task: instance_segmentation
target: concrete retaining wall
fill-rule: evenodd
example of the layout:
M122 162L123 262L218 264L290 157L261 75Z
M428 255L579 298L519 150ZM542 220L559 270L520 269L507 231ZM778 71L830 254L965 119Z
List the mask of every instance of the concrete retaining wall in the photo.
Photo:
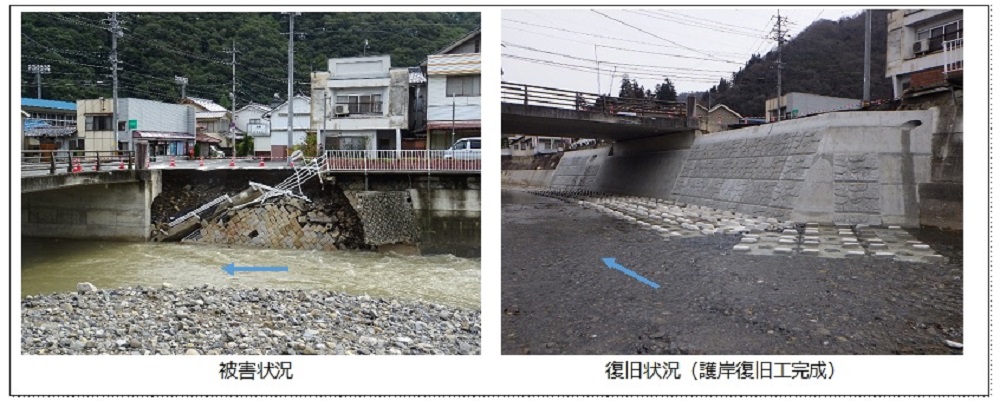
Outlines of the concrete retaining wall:
M596 189L598 175L611 149L607 147L602 148L565 152L552 176L549 184L551 188L562 190L573 190L577 189L590 190Z
M673 150L662 152L639 154L634 153L618 156L613 156L606 158L597 178L595 187L604 192L609 192L659 198L668 198L672 192L678 174L681 170L688 152L687 150Z
M548 187L556 170L503 170L501 176L502 184L515 186L528 187Z
M152 201L161 189L160 173L156 171L142 172L140 181L97 185L80 185L21 194L21 225L22 235L29 237L138 241L146 240L149 234L150 206Z
M931 143L934 121L932 111L905 111L901 112L855 112L833 113L739 130L698 138L690 150L672 192L677 201L751 214L808 222L835 222L915 226L919 223L916 184L930 182ZM909 127L918 121L920 126Z

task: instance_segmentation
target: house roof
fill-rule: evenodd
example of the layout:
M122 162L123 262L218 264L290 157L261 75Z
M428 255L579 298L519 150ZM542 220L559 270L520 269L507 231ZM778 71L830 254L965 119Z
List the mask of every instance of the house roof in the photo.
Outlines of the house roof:
M696 108L703 110L707 115L720 109L720 108L734 115L738 118L742 118L742 116L737 112L733 110L727 106L723 104L718 104L714 106L710 109L708 109L704 106L700 104L695 104Z
M269 118L272 113L285 106L288 102L286 101L282 103L277 105L272 109L266 112L262 117L263 118ZM303 99L310 103L311 99L309 96L307 96L301 95L297 95L293 97ZM297 114L299 113L294 113Z
M34 107L54 109L67 110L76 111L76 103L63 101L42 99L30 98L22 98L21 103L22 107Z
M228 112L224 111L206 111L202 112L196 112L196 119L213 119L222 118L226 116Z
M472 38L480 34L480 28L478 27L465 36L448 45L432 54L445 54L466 42Z
M253 103L252 102L236 111L238 113L242 112L249 109L256 109L265 112L271 111L271 108L267 106L261 104Z
M226 108L208 99L192 97L188 97L185 99L201 107L207 111L216 112L221 111L226 112Z

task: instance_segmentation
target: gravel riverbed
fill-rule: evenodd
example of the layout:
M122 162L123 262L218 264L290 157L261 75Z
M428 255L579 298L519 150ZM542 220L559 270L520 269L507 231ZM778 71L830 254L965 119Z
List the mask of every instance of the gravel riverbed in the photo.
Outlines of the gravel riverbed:
M98 290L83 282L77 292L24 297L21 304L21 341L23 354L224 355L298 355L331 354L335 355L376 354L383 355L432 354L452 355L481 353L481 312L421 302L405 302L319 290L234 289L205 286L194 288L174 288L168 284L154 288L138 287Z

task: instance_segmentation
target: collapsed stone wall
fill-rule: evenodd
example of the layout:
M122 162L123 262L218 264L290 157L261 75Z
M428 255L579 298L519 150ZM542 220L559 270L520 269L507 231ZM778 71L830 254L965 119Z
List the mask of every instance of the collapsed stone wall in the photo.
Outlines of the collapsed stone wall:
M184 242L242 245L284 249L297 249L336 250L365 248L358 218L346 210L330 211L299 199L292 198L227 212L221 218L205 223L198 233Z

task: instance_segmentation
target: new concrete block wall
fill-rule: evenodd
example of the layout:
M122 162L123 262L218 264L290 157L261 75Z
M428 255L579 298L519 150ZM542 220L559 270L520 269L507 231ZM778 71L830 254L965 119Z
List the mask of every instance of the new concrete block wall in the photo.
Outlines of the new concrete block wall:
M528 187L548 187L556 170L503 170L501 178L502 184L515 186Z
M934 120L932 111L896 111L892 112L851 112L833 113L732 131L698 138L690 150L673 188L673 195L678 201L751 214L807 222L834 222L918 226L918 197L916 185L930 181L931 144Z
M552 174L549 186L554 189L565 190L573 190L577 189L588 190L596 190L598 175L610 151L608 147L601 148L566 152L561 159L556 169Z
M662 152L639 154L634 153L606 158L595 182L595 188L608 192L660 198L668 198L672 192L677 176L683 165L688 152L687 150L673 150Z

